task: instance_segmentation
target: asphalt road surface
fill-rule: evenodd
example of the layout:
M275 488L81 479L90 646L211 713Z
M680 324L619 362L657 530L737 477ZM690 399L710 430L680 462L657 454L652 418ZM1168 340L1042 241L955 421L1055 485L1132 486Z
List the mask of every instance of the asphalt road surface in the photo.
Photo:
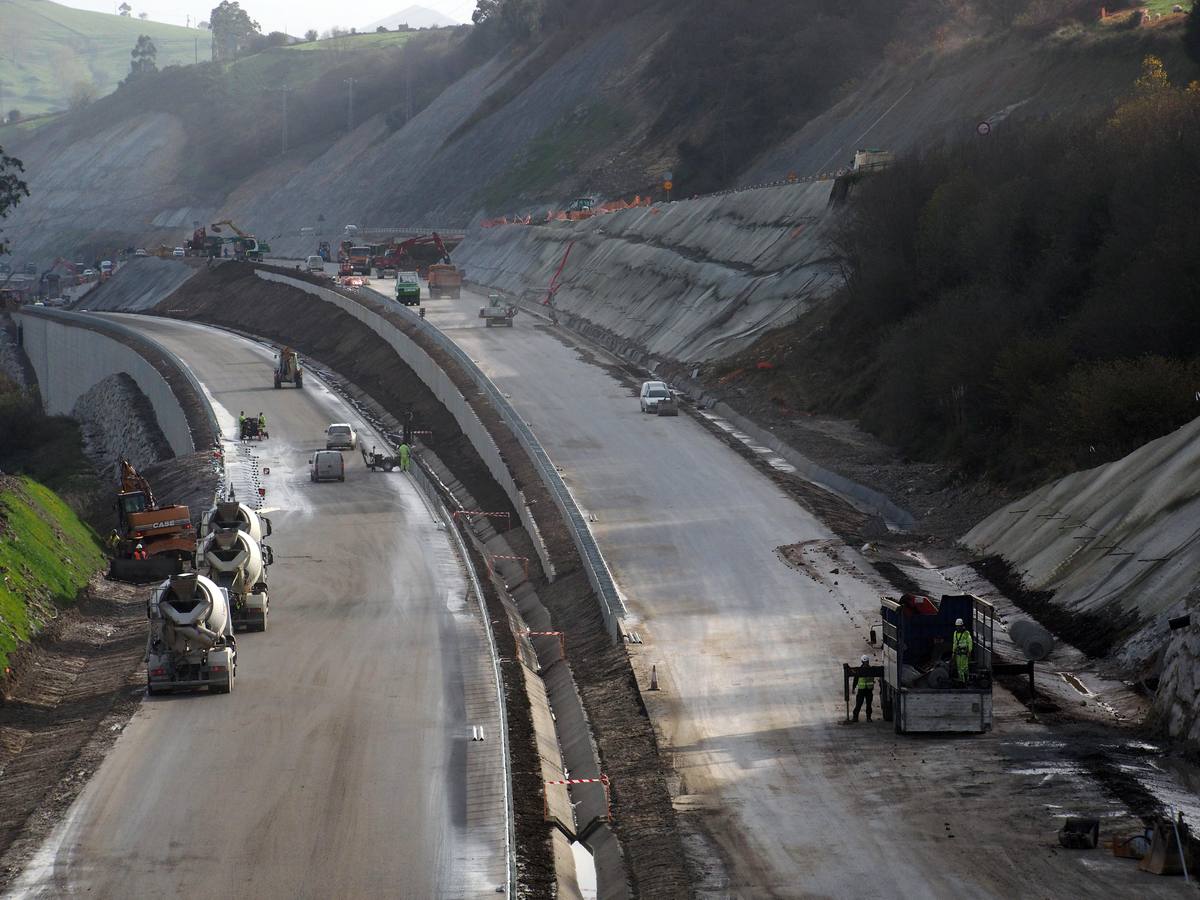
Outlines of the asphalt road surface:
M267 490L264 509L273 521L275 565L269 571L271 610L268 631L240 635L238 678L229 696L194 693L146 699L97 773L12 889L14 896L165 897L474 897L492 894L505 878L503 765L499 741L468 742L471 724L485 724L492 737L499 733L495 689L478 607L467 596L465 574L449 541L407 476L367 472L358 453L346 452L346 482L310 483L306 462L332 420L359 423L350 409L312 377L302 390L272 387L270 351L252 343L203 326L130 316L121 317L185 359L212 398L225 434L232 437L238 411L267 414L270 439L241 449L226 441L230 477L245 498L255 455Z
M465 348L529 422L593 524L593 529L645 644L628 646L644 690L656 664L662 691L643 694L665 753L679 775L676 803L683 822L699 836L687 843L705 876L697 891L715 897L903 896L1056 896L1175 895L1183 886L1136 872L1134 866L1103 853L1069 854L1058 848L1055 835L1064 815L1121 815L1125 811L1069 756L1070 740L1027 720L1027 711L1004 692L997 693L994 733L972 738L897 737L887 722L845 724L840 666L869 650L865 634L878 617L880 593L892 591L857 554L749 463L685 414L673 419L642 415L634 390L537 319L522 312L513 328L486 328L476 314L485 297L465 291L462 300L425 300L426 317ZM786 565L776 548L804 542L800 567ZM391 281L378 285L390 297Z

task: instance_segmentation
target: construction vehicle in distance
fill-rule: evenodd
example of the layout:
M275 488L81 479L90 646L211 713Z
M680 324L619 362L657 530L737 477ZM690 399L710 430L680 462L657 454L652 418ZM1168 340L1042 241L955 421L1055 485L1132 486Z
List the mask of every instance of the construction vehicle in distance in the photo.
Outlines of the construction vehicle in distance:
M274 560L270 547L261 544L246 531L236 528L210 530L204 538L198 554L206 577L229 594L233 630L252 628L261 632L266 630L269 611L269 602L266 569Z
M890 167L895 161L894 153L889 150L874 149L857 149L852 159L851 166L851 171L878 171Z
M225 225L235 233L236 237L223 239L234 244L234 259L261 262L271 249L267 242L258 240L254 236L242 230L231 221L224 220L210 225L211 230L219 234Z
M428 272L429 299L445 298L460 299L463 280L462 272L456 267L450 264L438 263L430 266Z
M569 203L564 211L568 220L577 220L589 218L593 215L596 204L596 198L592 197L581 197L573 200Z
M294 384L296 388L303 389L303 371L298 354L289 347L284 347L277 356L274 371L274 386L277 390L284 383Z
M160 506L148 482L126 458L120 458L119 463L121 485L116 497L117 525L111 540L114 557L110 564L110 575L116 579L137 582L154 581L182 571L184 561L195 562L195 535L188 506L179 505Z
M407 306L420 305L421 290L419 278L417 272L402 272L397 275L395 294L395 298L398 303Z
M881 598L883 672L881 705L884 720L894 721L896 733L937 732L988 732L992 724L992 691L995 614L991 604L970 594L944 595L939 602L921 595L905 594L899 599ZM959 681L953 671L952 644L957 620L961 618L972 636L973 649L966 683Z
M490 293L488 297L488 305L479 310L478 317L485 319L485 327L502 326L511 327L518 311L516 306L506 302L496 293Z
M273 532L271 520L259 514L248 506L234 499L218 501L203 517L201 525L201 536L202 540L210 531L234 529L244 531L261 544L264 538L270 536Z
M370 276L372 267L373 251L369 245L355 245L348 248L345 262L349 268L349 273Z
M223 245L227 242L236 242L239 238L225 238L218 234L210 235L202 225L194 231L192 236L185 244L185 251L188 256L211 258L221 258Z
M208 688L211 693L229 693L233 688L236 675L237 654L228 594L208 578L193 572L174 575L155 588L148 603L149 632L146 653L147 675L147 692L152 695L179 689Z
M451 261L448 248L438 233L434 233L407 239L398 243L393 241L376 247L369 265L380 273L380 277L387 277L384 273L405 270L415 270L423 277L427 275L431 266L438 263L449 265Z

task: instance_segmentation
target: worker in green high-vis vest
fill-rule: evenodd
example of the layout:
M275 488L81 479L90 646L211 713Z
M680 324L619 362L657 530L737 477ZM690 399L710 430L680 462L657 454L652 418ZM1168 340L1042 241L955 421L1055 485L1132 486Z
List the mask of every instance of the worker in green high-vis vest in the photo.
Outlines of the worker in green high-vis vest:
M963 619L959 618L955 623L955 630L952 641L952 657L954 665L954 669L957 680L965 684L968 682L970 660L973 653L973 639L970 633L966 628Z
M401 471L407 473L410 469L410 465L411 449L407 442L403 442L399 445L398 452Z

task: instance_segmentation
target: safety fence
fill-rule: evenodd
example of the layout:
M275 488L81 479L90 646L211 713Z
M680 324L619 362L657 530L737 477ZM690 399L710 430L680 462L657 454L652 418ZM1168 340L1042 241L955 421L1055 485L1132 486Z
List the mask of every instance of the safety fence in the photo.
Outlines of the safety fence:
M557 221L577 221L634 208L651 208L663 202L650 196L635 195L632 201L621 199L603 202L587 209L571 210L548 210L543 213L506 216L481 220L479 226L484 229L508 225L521 225L544 224ZM732 195L766 188L833 180L850 172L847 167L802 177L792 172L782 179L702 194L693 194L677 200L665 199L668 203Z

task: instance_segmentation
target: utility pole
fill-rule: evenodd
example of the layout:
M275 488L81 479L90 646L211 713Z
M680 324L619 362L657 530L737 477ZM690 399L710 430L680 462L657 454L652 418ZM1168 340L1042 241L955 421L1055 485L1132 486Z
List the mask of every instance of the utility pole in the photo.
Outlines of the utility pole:
M268 90L280 92L282 100L282 116L281 139L281 155L286 155L288 147L288 96L293 89L285 83L282 87Z
M198 64L198 37L194 37L194 64Z
M406 124L411 120L413 115L412 100L411 68L411 62L408 58L408 54L405 54L405 83L406 103L405 120Z
M352 78L347 78L343 80L348 86L348 100L347 123L347 132L352 131L354 126L354 116L353 112L354 106L354 86L356 79Z

